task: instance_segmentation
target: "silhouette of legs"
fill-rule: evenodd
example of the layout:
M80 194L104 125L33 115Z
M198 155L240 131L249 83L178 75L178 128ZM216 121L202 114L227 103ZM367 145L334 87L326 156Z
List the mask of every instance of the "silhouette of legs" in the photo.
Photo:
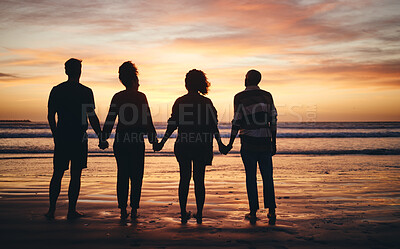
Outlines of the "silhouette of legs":
M130 177L131 181L131 190L130 205L132 209L131 213L131 217L134 219L137 218L137 210L139 207L140 199L143 180L144 170L144 146L143 149L138 149L135 157L133 161L133 169L132 169Z
M241 155L243 163L245 168L246 176L246 185L249 204L250 210L250 215L255 215L259 207L258 197L256 173L257 171L257 157L255 152L245 151L246 150L241 150Z
M121 210L121 218L123 219L127 218L128 215L126 211L128 198L129 188L129 180L131 180L131 194L130 196L131 200L130 205L132 208L132 218L137 218L137 210L139 207L141 193L142 183L144 171L144 144L122 144L114 146L114 153L116 158L118 170L117 177L117 188L118 206Z
M268 154L260 154L259 159L259 166L263 181L264 208L269 208L269 212L267 217L269 218L269 224L274 225L276 222L276 218L275 207L276 209L275 197L273 177L272 156Z
M186 207L187 203L187 199L189 190L189 186L192 172L192 164L191 160L180 160L179 162L180 172L179 193L179 198L181 213L181 217L183 218L187 216Z
M271 224L275 224L276 218L275 209L276 207L274 190L273 175L272 159L271 155L264 152L255 152L251 151L241 150L241 156L245 167L246 175L246 184L249 203L250 210L250 214L245 216L250 220L257 220L256 213L259 208L257 185L257 179L256 175L257 171L257 162L259 166L262 177L263 183L264 207L269 208L269 212L268 217Z
M84 215L76 211L76 206L79 195L81 183L81 175L82 169L72 169L72 165L71 167L71 173L70 171L71 176L68 193L69 203L69 205L67 219L74 219L79 218L83 216Z
M80 169L71 169L71 173L70 171L71 176L68 193L69 203L68 213L77 211L76 210L76 205L78 198L80 190L81 182L81 174L82 170Z
M129 173L126 167L123 166L122 158L118 158L117 161L118 168L117 179L117 187L118 207L121 209L126 209L127 205L129 188Z
M54 169L52 178L50 182L49 191L49 197L50 203L48 212L45 215L47 218L52 219L54 218L54 214L56 209L56 203L60 193L62 179L65 171L63 170L58 170Z
M201 224L202 222L202 213L205 200L205 187L204 183L205 177L205 171L206 165L204 165L204 163L194 160L193 163L193 176L195 188L196 203L197 207L197 212L195 217L197 221L197 223Z
M134 209L138 209L140 200L142 184L143 180L144 168L144 151L141 153L137 153L136 157L134 159L133 166L134 166L130 177L131 179L131 201L130 206Z
M265 208L269 208L271 210L275 210L276 206L275 199L274 187L273 176L272 157L270 155L266 154L261 154L260 152L258 159L260 171L262 176L263 184L264 206Z
M186 223L190 216L190 211L189 213L186 211L187 201L189 190L190 181L192 173L192 162L193 164L193 176L195 188L195 192L197 209L196 217L198 224L202 223L202 214L205 198L205 187L204 182L206 165L202 162L196 160L184 159L180 159L179 163L180 171L179 196L182 223Z

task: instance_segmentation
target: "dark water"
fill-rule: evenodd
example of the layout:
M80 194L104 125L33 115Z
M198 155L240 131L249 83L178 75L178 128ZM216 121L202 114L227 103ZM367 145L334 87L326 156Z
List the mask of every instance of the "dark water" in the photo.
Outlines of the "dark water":
M324 155L359 154L376 155L400 155L400 122L318 122L314 123L278 123L278 154ZM47 123L19 123L5 122L0 124L0 154L40 154L51 153L53 149L53 143L50 130ZM89 129L89 152L106 155L112 155L112 150L101 151L97 147L97 140L93 130ZM226 142L229 137L231 125L228 123L219 124L220 133ZM173 141L176 136L175 132L161 153L164 155L172 154L173 148ZM166 128L166 123L157 123L156 128L160 138L162 137ZM232 153L238 153L240 148L240 142L238 138ZM145 147L150 151L150 146Z

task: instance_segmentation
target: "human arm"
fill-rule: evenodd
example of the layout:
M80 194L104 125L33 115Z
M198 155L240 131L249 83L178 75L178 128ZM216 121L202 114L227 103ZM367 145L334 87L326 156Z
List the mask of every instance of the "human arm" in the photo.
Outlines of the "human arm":
M145 114L143 115L145 115L144 119L146 127L147 132L147 136L150 144L154 144L153 145L158 143L157 134L152 119L151 112L146 98L144 95L144 100L145 104L143 110L144 108Z
M232 121L232 125L230 139L228 144L226 147L226 154L232 149L233 145L234 142L240 128L242 120L243 115L241 112L240 105L238 100L236 96L235 95L234 102L234 117Z
M99 120L94 110L94 109L88 112L88 118L90 123L92 127L99 139L99 148L104 150L104 149L108 148L109 144L108 143L103 137L103 133L101 132L101 128Z
M114 96L110 104L109 110L105 121L103 127L103 129L99 138L99 147L101 148L106 146L106 144L108 148L108 144L107 140L110 136L113 128L114 126L115 121L118 114L117 110L118 110L115 100L116 97Z
M271 136L271 154L272 156L276 154L276 143L277 125L277 111L273 102L272 100L271 111L271 120L269 126L270 126Z
M89 122L96 135L98 136L99 140L99 147L104 150L104 149L108 148L108 144L105 140L105 142L102 141L102 133L100 123L95 111L95 106L93 93L90 89L90 91L88 95L88 100L85 106L86 107L86 111Z
M89 92L88 90L86 101L82 107L83 110L81 111L85 111L89 120L91 126L97 136L100 137L101 129L100 125L99 120L95 112L95 105L93 93L89 88Z
M103 127L102 135L102 139L103 141L107 140L110 136L117 116L117 109L116 104L113 103L113 100L110 105L108 113L105 121Z
M232 149L234 141L238 133L238 130L233 126L232 126L230 138L230 140L228 144L227 146L226 144L224 151L220 153L226 154L224 155L228 154L228 152Z
M210 99L207 108L208 113L207 116L212 118L207 121L210 122L210 127L215 139L216 139L218 146L218 148L221 154L227 154L226 149L227 148L223 143L221 139L220 133L218 127L218 120L217 111Z
M56 136L56 121L55 117L56 115L56 111L54 109L48 108L48 115L47 117L49 125L51 130L52 136L55 142Z
M101 136L101 129L99 120L93 108L92 111L88 112L88 118L91 126L96 134L100 139Z
M176 101L173 106L171 116L168 120L167 130L166 131L161 141L153 144L153 150L156 151L160 151L163 147L168 139L177 128L178 127L179 113L179 109L177 101Z
M168 139L172 134L175 131L176 127L174 129L174 125L172 125L168 124L167 129L161 141L160 142L156 141L157 142L153 143L153 149L154 151L158 151L162 150L163 147ZM170 122L169 120L168 123Z
M54 141L56 141L56 126L57 128L56 121L56 117L55 119L56 113L56 99L54 91L54 88L53 88L50 93L48 101L48 113L47 117L48 121Z

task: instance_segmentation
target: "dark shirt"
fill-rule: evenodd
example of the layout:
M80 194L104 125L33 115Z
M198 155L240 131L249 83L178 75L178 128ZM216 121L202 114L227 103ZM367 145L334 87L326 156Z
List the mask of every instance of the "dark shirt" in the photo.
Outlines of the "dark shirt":
M189 93L178 98L173 105L171 116L168 121L167 134L172 134L174 130L178 128L178 135L176 143L203 144L208 144L212 146L213 136L218 130L217 126L218 122L217 117L217 112L210 99L197 93Z
M156 132L153 123L146 95L134 89L128 89L123 91L116 93L112 99L107 119L104 128L104 133L110 134L117 115L118 117L118 122L116 130L116 138L115 142L130 143L143 142L143 135L147 134L150 142L153 143L156 141Z
M82 141L88 127L87 114L93 111L95 107L93 93L91 89L77 82L64 82L52 88L48 102L48 106L49 112L56 112L58 117L56 129L56 137L59 139L71 141Z

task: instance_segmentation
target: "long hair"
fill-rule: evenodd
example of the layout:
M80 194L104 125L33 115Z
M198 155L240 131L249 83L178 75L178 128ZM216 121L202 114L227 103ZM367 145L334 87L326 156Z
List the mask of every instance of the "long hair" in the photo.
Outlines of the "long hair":
M190 91L194 91L199 92L205 96L208 92L210 86L210 82L208 80L205 73L204 72L200 70L192 69L186 74L185 81L185 85L187 90Z

